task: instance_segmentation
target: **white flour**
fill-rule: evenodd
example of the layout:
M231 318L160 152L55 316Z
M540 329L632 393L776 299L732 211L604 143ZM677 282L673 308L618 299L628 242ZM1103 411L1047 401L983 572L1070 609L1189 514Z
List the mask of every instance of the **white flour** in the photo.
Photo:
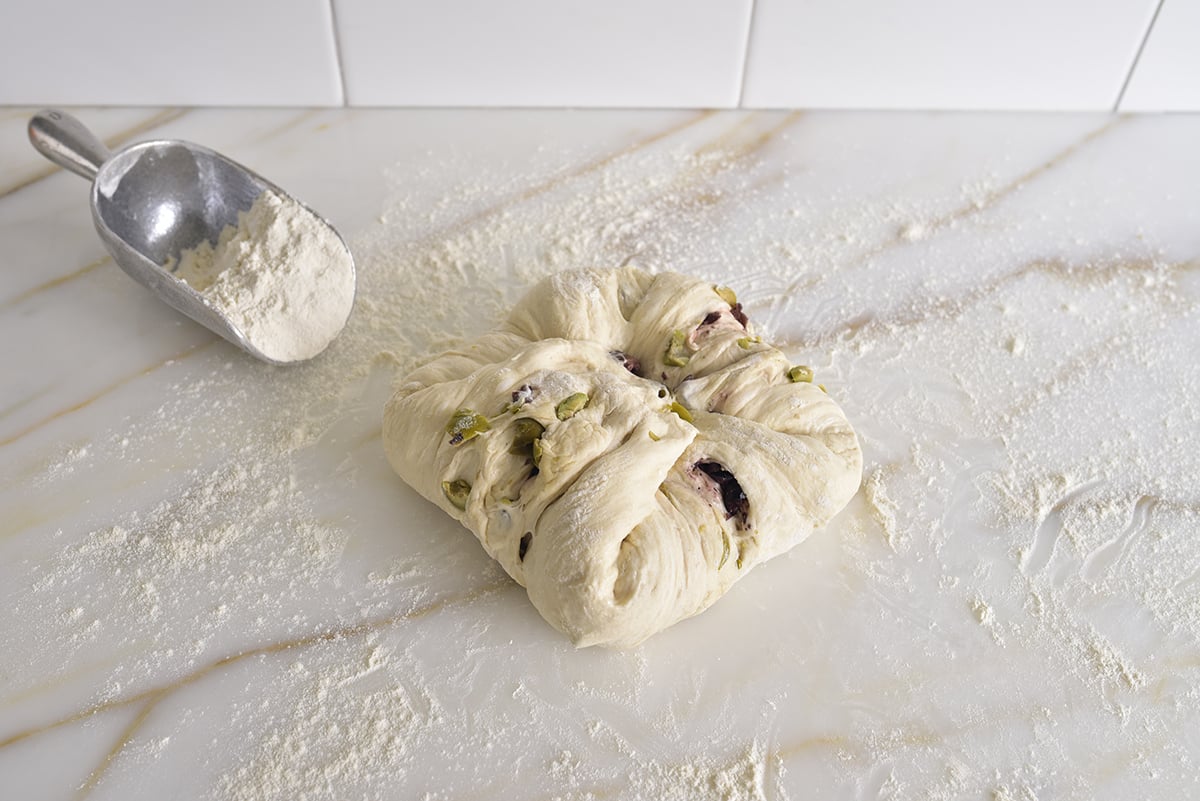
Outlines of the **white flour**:
M267 189L256 200L249 211L238 215L238 227L226 226L215 248L207 241L182 253L178 263L171 259L164 267L220 307L254 347L273 360L287 362L307 360L321 353L340 332L349 315L354 299L354 276L352 260L333 229L300 204Z

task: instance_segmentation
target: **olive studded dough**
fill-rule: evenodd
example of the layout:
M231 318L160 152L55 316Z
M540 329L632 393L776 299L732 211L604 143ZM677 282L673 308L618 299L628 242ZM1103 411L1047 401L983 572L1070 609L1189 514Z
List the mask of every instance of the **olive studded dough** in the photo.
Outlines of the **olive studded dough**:
M624 269L563 272L540 282L512 311L505 325L462 348L439 355L404 378L385 409L384 441L389 461L402 479L473 532L490 555L521 585L544 618L578 645L630 646L708 607L754 566L791 548L840 511L860 486L861 454L853 427L811 374L757 337L732 291L684 275Z

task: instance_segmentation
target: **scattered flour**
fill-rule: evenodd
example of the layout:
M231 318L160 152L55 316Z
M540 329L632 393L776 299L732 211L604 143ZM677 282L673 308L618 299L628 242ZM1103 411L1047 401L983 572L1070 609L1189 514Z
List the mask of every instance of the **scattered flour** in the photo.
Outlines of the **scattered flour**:
M887 470L883 468L875 468L868 473L863 482L862 490L864 498L870 510L872 517L882 531L888 544L892 549L896 548L900 536L896 519L896 504L888 495L886 487Z
M927 238L929 236L929 232L921 222L912 222L901 227L899 235L901 239L907 242L917 242Z
M237 225L224 228L215 247L206 241L168 261L164 267L220 308L253 346L270 359L283 363L307 360L321 353L343 328L353 306L355 290L354 262L334 230L304 206L269 189L261 193L248 212L239 212Z
M822 178L816 167L797 167L796 187L763 201L756 188L780 177L731 140L721 148L630 153L590 172L558 171L539 186L461 167L473 177L436 198L414 196L413 184L444 185L452 159L428 159L399 168L380 224L357 239L361 290L356 312L328 355L276 381L216 358L168 372L170 398L152 418L71 445L38 492L63 495L104 458L177 451L190 470L177 499L90 523L90 536L53 535L61 554L12 605L12 620L38 619L38 629L2 645L56 680L67 666L131 653L100 674L99 700L114 700L210 663L228 651L364 623L431 600L443 572L491 581L470 535L435 552L442 535L382 551L360 575L344 567L373 537L316 506L311 489L335 483L344 504L380 502L378 443L378 411L391 379L428 354L487 329L537 277L582 264L669 267L733 282L754 316L816 368L861 430L869 466L862 502L831 537L817 537L773 579L798 593L789 626L741 660L736 645L716 659L611 655L592 667L577 654L499 635L486 621L523 606L484 606L475 626L446 627L447 617L264 655L260 684L228 686L244 707L231 716L229 743L211 750L220 774L201 796L221 800L370 798L696 799L700 801L778 801L790 797L1065 799L1179 796L1197 756L1178 735L1200 722L1200 574L1191 433L1200 428L1200 377L1189 369L1199 329L1191 268L1140 245L1098 243L1095 257L1067 261L1040 251L1054 237L1027 230L1042 215L1069 231L1084 228L1074 196L1032 194L1015 216L970 221L1004 190L993 181L926 191L928 208L898 207L886 194L807 188ZM145 734L155 753L129 748L114 757L111 772L175 765L189 724ZM178 468L146 455L146 481ZM1141 391L1137 419L1111 399ZM674 695L668 713L647 705L665 686ZM253 434L222 434L236 415ZM873 158L894 160L891 138ZM194 454L195 431L214 432Z
M653 798L662 801L692 801L696 799L710 799L714 801L768 801L768 786L765 780L767 754L760 743L754 742L731 760L726 762L705 757L677 765L664 764L654 761L638 766L631 774L624 792L634 798ZM773 791L771 797L778 799L778 795Z

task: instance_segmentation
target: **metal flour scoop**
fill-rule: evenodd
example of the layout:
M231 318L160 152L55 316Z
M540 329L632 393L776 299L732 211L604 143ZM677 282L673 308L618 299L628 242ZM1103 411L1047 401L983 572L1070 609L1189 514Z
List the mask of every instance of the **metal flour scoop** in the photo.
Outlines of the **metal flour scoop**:
M215 244L224 227L238 224L238 213L248 211L261 193L269 188L285 199L291 196L254 172L212 150L181 140L157 140L133 144L114 154L76 118L59 110L42 110L29 121L28 135L35 148L51 161L91 181L91 211L98 234L118 266L169 305L254 356L272 364L289 364L264 355L216 304L162 268L168 259L205 241ZM346 261L353 282L353 261L345 243L328 222L314 213L346 250Z

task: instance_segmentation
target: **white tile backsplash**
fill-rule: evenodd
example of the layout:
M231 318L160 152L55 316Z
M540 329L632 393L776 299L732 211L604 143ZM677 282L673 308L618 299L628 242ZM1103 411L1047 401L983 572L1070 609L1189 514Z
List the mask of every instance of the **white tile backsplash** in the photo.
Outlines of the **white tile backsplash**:
M677 107L1102 110L1143 111L1200 111L1200 0L1012 0L988 3L957 0L391 0L69 0L35 3L0 0L0 105L103 105Z
M736 107L752 0L610 0L587 2L564 0L449 0L433 3L422 0L334 0L349 102L354 105L513 106Z
M6 2L0 33L0 102L9 104L204 105L306 106L342 104L341 87L332 33L329 0L208 0L204 2L163 2L159 0L69 0L65 2Z
M1164 0L1161 8L1127 87L1120 106L1120 111L1200 111L1200 0Z
M965 2L961 0L757 0L743 102L748 107L1013 109L1060 110L1111 110L1154 12L1158 0L1008 0L1004 2Z

